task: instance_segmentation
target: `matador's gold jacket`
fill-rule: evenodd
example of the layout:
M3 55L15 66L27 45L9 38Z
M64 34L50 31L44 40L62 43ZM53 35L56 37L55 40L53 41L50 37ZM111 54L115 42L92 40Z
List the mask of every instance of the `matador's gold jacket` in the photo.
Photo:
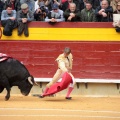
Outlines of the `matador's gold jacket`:
M64 54L65 53L61 54L60 54L56 60L58 63L58 68L59 68L64 72L69 72L67 71L72 70L73 57L71 53L67 56L69 57L65 57Z

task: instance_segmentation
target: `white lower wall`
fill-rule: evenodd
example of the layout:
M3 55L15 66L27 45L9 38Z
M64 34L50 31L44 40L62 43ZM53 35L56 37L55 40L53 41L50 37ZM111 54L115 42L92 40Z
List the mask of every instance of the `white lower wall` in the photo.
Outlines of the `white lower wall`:
M88 83L88 87L87 85L88 88L86 88L84 83L79 83L79 87L78 89L76 84L74 91L72 93L73 97L74 95L85 96L91 96L95 97L104 96L120 96L120 88L118 90L117 87L116 83ZM44 89L46 84L47 83L42 83L42 88L39 87L41 86L34 86L31 90L31 91L29 95L36 94L40 94L42 93L42 89ZM11 96L14 95L21 95L20 90L19 91L18 87L12 87L11 92ZM67 91L68 90L64 90L64 91L57 93L56 96L61 96L61 95L65 96L65 95ZM6 90L4 90L0 95L4 95L6 94ZM120 87L120 83L119 86Z

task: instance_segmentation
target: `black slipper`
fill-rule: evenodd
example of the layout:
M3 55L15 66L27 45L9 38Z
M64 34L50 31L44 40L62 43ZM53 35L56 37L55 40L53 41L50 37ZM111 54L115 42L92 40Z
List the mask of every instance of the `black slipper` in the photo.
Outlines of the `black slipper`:
M73 98L71 97L65 97L65 99L70 100Z

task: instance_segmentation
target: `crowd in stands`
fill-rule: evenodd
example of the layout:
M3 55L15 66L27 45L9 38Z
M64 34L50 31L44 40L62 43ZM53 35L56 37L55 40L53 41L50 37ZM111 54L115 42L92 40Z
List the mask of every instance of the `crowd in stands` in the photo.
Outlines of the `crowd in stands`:
M21 35L24 31L25 36L29 36L29 33L25 31L28 31L27 22L32 21L41 21L48 22L52 24L56 22L68 21L71 22L112 22L113 20L113 14L120 14L120 0L0 0L0 9L1 23L4 28L3 34L8 36L12 34L12 31L11 33L9 32L8 34L8 27L11 32L14 28L18 27L18 35Z

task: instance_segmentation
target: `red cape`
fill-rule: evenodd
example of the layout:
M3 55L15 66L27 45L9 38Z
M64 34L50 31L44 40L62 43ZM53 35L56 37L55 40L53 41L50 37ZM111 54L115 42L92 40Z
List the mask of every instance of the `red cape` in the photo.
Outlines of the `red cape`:
M70 83L72 83L72 78L67 72L65 73L64 74L62 78L61 82L58 82L52 85L44 95L45 96L51 95L61 91L67 88Z

